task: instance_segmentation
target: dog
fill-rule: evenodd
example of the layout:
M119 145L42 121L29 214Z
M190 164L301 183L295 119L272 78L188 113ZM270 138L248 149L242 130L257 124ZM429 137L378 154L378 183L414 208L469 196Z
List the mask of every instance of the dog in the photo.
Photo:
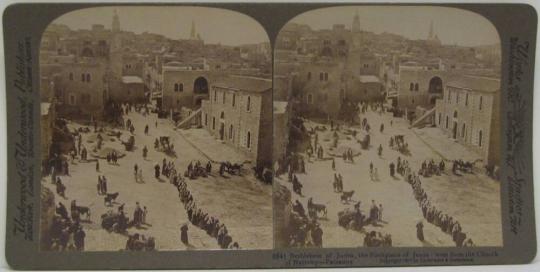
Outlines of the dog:
M341 196L341 201L344 202L348 203L351 199L354 193L354 190L350 191L344 191Z
M105 205L111 206L112 204L116 199L119 195L119 192L115 192L117 193L108 193L104 198Z

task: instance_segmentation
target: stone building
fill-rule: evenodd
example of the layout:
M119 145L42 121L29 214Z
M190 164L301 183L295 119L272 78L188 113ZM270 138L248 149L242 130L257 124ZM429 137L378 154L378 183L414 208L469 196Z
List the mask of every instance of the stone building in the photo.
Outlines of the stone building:
M74 116L99 118L103 115L104 103L108 98L106 78L106 65L98 61L88 59L81 61L63 65L62 72L58 74L57 81L55 84L55 90L58 101L62 106L59 110L61 109L62 115L69 114Z
M355 78L348 83L348 87L346 93L346 97L347 101L359 102L360 101L379 101L384 100L383 87L378 77L373 75L360 75Z
M122 79L121 84L119 84L117 88L111 89L109 96L110 100L121 103L128 102L135 103L139 103L146 102L147 100L144 83L140 77L136 76L123 76Z
M216 80L212 85L209 97L202 101L201 123L207 130L219 140L235 147L258 165L270 167L272 163L272 81L268 79L238 76L230 76Z
M412 66L400 65L398 75L399 79L397 83L397 101L396 106L400 109L412 112L419 106L425 108L433 108L435 105L436 99L441 98L443 94L443 87L447 81L459 78L457 74L448 71L437 69L430 69L424 66Z
M342 102L345 97L345 76L343 72L343 62L335 61L318 61L320 62L305 64L299 69L292 85L293 89L291 95L299 102L298 109L302 113L313 117L326 118L329 116L336 116L339 112Z
M489 165L496 165L500 166L501 160L500 144L501 138L500 122L501 118L500 111L500 79L470 76L464 76L457 80L448 82L445 86L443 98L436 100L435 117L436 126L440 128L447 136L463 144L482 156L484 164Z
M178 112L184 107L195 109L201 107L201 101L209 97L211 83L220 78L225 77L224 73L220 71L211 71L207 69L176 61L172 61L163 65L161 71L162 97L162 110L169 112Z

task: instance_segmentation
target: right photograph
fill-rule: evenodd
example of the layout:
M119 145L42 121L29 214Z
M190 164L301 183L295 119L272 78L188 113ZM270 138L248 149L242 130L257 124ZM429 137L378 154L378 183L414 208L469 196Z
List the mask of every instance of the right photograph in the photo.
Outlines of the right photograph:
M498 32L490 22L479 14L455 8L415 6L340 6L309 11L295 17L281 29L274 45L274 142L273 147L274 169L274 248L320 247L329 248L364 247L503 247L499 171L501 160L500 98L501 52Z

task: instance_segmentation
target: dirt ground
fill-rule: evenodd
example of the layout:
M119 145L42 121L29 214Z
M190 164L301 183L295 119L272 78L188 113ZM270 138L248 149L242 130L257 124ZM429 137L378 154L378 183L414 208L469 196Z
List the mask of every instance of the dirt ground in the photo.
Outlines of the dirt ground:
M145 116L132 111L128 116L135 125L135 151L126 151L126 156L120 159L117 165L109 164L103 159L99 159L100 171L96 173L96 162L70 162L70 176L59 176L66 187L66 200L55 193L55 202L62 201L69 211L69 203L75 198L77 205L91 207L91 222L84 222L83 226L86 233L85 251L115 251L125 248L127 236L115 233L110 233L100 227L101 215L111 209L115 211L121 203L125 204L126 215L131 219L137 201L148 209L147 224L139 228L129 228L129 234L137 233L155 237L157 250L218 249L217 241L209 236L205 232L190 224L188 234L191 246L187 248L180 240L180 225L190 222L180 201L176 188L165 179L159 180L154 178L154 165L165 159L173 161L178 171L184 172L191 160L200 160L204 165L213 154L207 154L203 152L229 152L229 149L214 149L202 151L196 148L177 131L168 120L159 119L153 114ZM271 186L263 184L252 175L248 164L244 175L222 178L215 172L219 167L215 164L212 176L187 181L188 187L192 192L199 208L217 218L226 225L234 241L238 242L241 248L250 249L267 249L272 247L272 227ZM97 195L97 183L98 175L103 175L108 179L108 193L119 192L118 203L111 207L106 207L102 196ZM171 136L177 154L176 158L170 157L161 152L154 150L153 145L155 138L161 136ZM134 176L134 164L142 169L144 183L136 183ZM90 151L96 143L86 141L93 138L92 133L83 134L83 144ZM124 146L118 141L105 141L104 146L124 151ZM44 177L42 183L56 192L48 177ZM146 145L149 150L147 160L142 159L142 149ZM144 135L144 127L149 124L149 135ZM72 129L80 125L71 122L68 126ZM125 130L121 130L124 136L130 133ZM213 139L208 136L203 139ZM205 131L196 131L200 134Z
M438 138L440 142L436 147L444 147L438 150L420 139L409 127L405 119L391 117L389 113L380 114L369 111L359 117L367 119L371 127L371 145L368 150L362 150L359 144L353 136L340 133L338 148L331 151L330 145L333 133L328 130L319 132L319 142L325 150L326 160L306 160L306 174L296 174L303 187L303 196L293 193L292 202L298 199L307 210L307 201L311 196L315 203L327 205L328 217L319 221L323 230L323 247L362 247L364 235L359 232L342 228L338 224L338 212L346 208L353 209L354 201L361 201L361 210L367 215L373 199L377 205L383 204L382 222L376 226L365 227L367 232L373 230L392 235L393 246L455 246L450 236L444 233L438 228L424 220L424 228L425 242L420 242L416 237L416 223L423 219L421 210L413 195L412 187L398 173L393 179L389 172L389 163L396 160L398 156L409 161L411 168L417 172L424 160L433 159L438 163L441 159L440 154L453 158L460 155L452 154L459 150L458 144L446 138ZM448 170L440 176L425 178L421 177L423 187L434 205L460 222L464 232L479 246L502 246L500 191L500 184L477 169L474 174L455 175ZM344 191L355 190L351 204L345 204L340 201L340 194L334 193L332 184L334 173L340 173L344 181ZM389 148L388 143L392 135L404 135L412 155L406 156ZM354 163L344 161L339 157L335 158L336 172L331 167L330 153L340 154L351 147L354 153L360 152L360 155L354 158ZM377 170L378 179L373 182L370 177L369 168L370 161ZM292 191L292 184L287 182L287 174L276 179ZM320 124L309 121L305 124L309 128ZM383 148L382 157L376 153L380 144ZM361 132L356 137L361 140L366 132ZM385 124L383 132L379 132L380 124ZM430 133L430 129L426 129L423 133ZM357 132L361 127L356 127Z

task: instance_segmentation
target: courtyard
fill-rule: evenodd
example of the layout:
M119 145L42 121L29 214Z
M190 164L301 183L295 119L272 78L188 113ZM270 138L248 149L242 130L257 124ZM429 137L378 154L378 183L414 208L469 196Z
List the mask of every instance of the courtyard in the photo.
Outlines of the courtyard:
M82 133L82 142L89 152L89 162L77 160L69 162L69 176L59 176L66 188L66 199L55 193L55 203L62 202L68 209L72 200L76 200L78 206L90 207L91 213L90 221L83 221L82 225L86 233L85 251L116 251L126 248L127 235L107 231L101 227L101 215L110 210L115 211L122 203L127 216L131 219L137 202L148 210L146 219L147 223L138 228L134 227L128 229L129 234L137 233L155 238L157 250L199 250L220 248L216 240L199 228L191 224L179 197L177 189L163 176L159 179L154 178L154 166L161 163L163 159L174 162L176 169L182 175L190 162L199 160L204 166L210 160L215 162L225 159L242 162L242 154L237 154L234 149L217 141L204 130L196 129L177 130L169 119L158 119L156 114L145 115L132 111L123 118L130 119L134 126L135 147L133 151L126 151L121 142L131 135L129 131L120 128L121 138L107 137L103 132L104 140L102 150L116 150L126 155L119 159L117 164L109 163L103 159L99 159L100 169L97 173L95 159L90 154L95 145L96 133ZM206 177L199 177L193 180L186 178L187 185L193 196L197 206L226 225L230 235L243 249L268 249L272 247L272 212L271 199L272 187L261 182L254 177L249 164L244 165L243 175L230 175L220 176L218 172L219 164L214 162L211 174ZM98 174L107 177L108 193L120 193L112 207L105 206L103 197L97 194L97 187ZM169 136L176 152L176 156L171 156L154 149L154 141L161 136ZM180 240L180 227L184 224L188 224L189 245L184 245ZM135 182L134 168L135 164L142 170L142 182ZM48 176L43 178L43 184L55 192L55 187ZM72 131L82 125L69 121L68 128ZM143 146L148 148L147 158L143 159ZM145 135L144 130L145 125L149 125L149 133ZM219 154L227 154L226 158ZM105 127L106 132L111 130Z
M325 151L323 159L308 158L307 154L302 154L305 159L305 174L296 173L298 180L303 185L302 196L292 192L292 204L298 199L306 209L309 198L313 198L314 203L326 205L328 212L327 218L322 217L319 222L323 232L323 247L358 247L363 245L364 235L360 232L346 229L338 225L338 212L348 208L352 210L354 202L361 201L360 209L367 215L373 199L377 205L382 204L382 219L379 224L366 226L364 232L376 231L392 235L392 245L409 247L432 246L440 247L455 246L451 236L425 221L420 207L414 196L411 186L397 173L393 178L389 172L389 164L396 161L398 157L408 161L411 169L416 172L421 168L422 162L433 159L437 163L443 159L447 161L447 168L440 176L434 175L428 178L420 177L424 189L433 205L458 220L467 236L471 238L477 246L502 246L500 191L500 183L485 175L480 164L476 165L473 173L462 173L457 175L451 172L451 160L461 158L465 160L477 158L475 154L464 151L462 146L443 135L437 134L437 128L410 129L409 124L405 119L392 117L390 113L381 113L368 110L359 116L361 120L366 118L371 127L370 134L371 142L368 149L363 150L358 142L367 133L359 127L342 126L338 133L339 141L337 148L331 147L334 132L329 129L331 125L305 120L304 124L308 130L325 125L327 129L318 131L318 142ZM340 200L341 194L333 192L334 173L343 175L343 191L354 191L351 202L345 203ZM403 135L410 151L407 155L389 148L390 138L396 135ZM416 234L416 224L423 220L425 241L418 241ZM340 155L350 148L355 155L353 162L343 160ZM285 174L277 178L277 182L286 186L293 192L293 187ZM377 170L378 178L373 181L370 177L370 162ZM359 133L355 136L344 132L353 128ZM382 155L378 155L378 146L382 145ZM336 166L335 172L332 168L332 157ZM380 131L380 124L384 124L384 131Z

